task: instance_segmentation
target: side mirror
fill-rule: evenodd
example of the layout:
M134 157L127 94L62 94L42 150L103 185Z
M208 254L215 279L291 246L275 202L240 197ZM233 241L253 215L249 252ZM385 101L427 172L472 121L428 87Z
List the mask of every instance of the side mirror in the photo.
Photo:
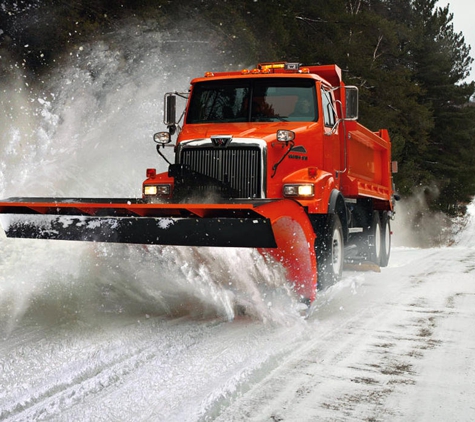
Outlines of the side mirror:
M159 132L154 134L153 139L156 143L163 146L171 142L171 136L169 132Z
M359 103L358 96L358 88L355 86L346 86L345 88L346 98L345 96L346 102L346 112L344 118L346 120L358 120L358 101Z
M177 125L176 124L176 95L172 93L166 93L164 99L164 124L168 127Z

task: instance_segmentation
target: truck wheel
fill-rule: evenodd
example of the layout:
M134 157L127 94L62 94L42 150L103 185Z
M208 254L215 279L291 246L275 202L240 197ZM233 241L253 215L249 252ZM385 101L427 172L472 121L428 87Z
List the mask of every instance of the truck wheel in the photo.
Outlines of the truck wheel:
M382 213L381 224L381 251L380 266L385 267L388 265L390 256L391 246L391 236L390 221L390 217L386 211Z
M318 275L317 286L318 290L323 290L332 285L340 279L342 275L344 256L344 242L342 226L339 218L337 214L329 216L329 222L317 237L316 244L317 268Z
M380 217L378 212L374 211L368 239L369 249L369 260L378 265L382 264L381 263L382 247L382 234Z

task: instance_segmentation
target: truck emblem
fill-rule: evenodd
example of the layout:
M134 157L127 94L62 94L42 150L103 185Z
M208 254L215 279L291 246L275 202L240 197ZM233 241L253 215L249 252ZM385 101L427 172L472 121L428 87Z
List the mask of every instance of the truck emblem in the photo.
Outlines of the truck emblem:
M211 135L211 140L214 146L219 147L227 147L229 143L230 143L232 139L232 135L213 135L212 137Z

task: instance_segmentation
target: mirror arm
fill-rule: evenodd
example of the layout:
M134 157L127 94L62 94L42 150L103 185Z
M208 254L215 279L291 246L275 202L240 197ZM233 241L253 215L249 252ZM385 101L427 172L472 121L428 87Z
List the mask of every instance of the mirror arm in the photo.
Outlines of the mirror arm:
M165 147L165 145L162 146L158 144L156 145L156 149L159 155L170 165L172 164L160 150L160 147Z
M338 119L338 123L342 123L343 136L344 138L343 146L344 152L343 150L344 156L344 169L338 171L339 174L343 174L343 173L347 172L348 166L348 134L346 126L346 122L345 118ZM336 103L339 105L340 111L341 116L343 116L343 106L342 102L338 100Z
M274 164L272 168L273 172L271 176L271 178L274 178L275 175L278 167L287 156L290 152L295 144L293 141L288 141L286 146L289 148L287 150L279 160L278 162Z

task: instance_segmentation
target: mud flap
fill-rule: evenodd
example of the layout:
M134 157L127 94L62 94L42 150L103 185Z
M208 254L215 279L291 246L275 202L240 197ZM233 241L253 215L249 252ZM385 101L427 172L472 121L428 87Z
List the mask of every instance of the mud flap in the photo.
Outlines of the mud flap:
M372 262L368 261L363 261L355 262L357 261L353 261L351 262L345 262L344 265L344 269L348 271L353 271L370 272L368 271L377 272L381 272L381 267L378 265Z

